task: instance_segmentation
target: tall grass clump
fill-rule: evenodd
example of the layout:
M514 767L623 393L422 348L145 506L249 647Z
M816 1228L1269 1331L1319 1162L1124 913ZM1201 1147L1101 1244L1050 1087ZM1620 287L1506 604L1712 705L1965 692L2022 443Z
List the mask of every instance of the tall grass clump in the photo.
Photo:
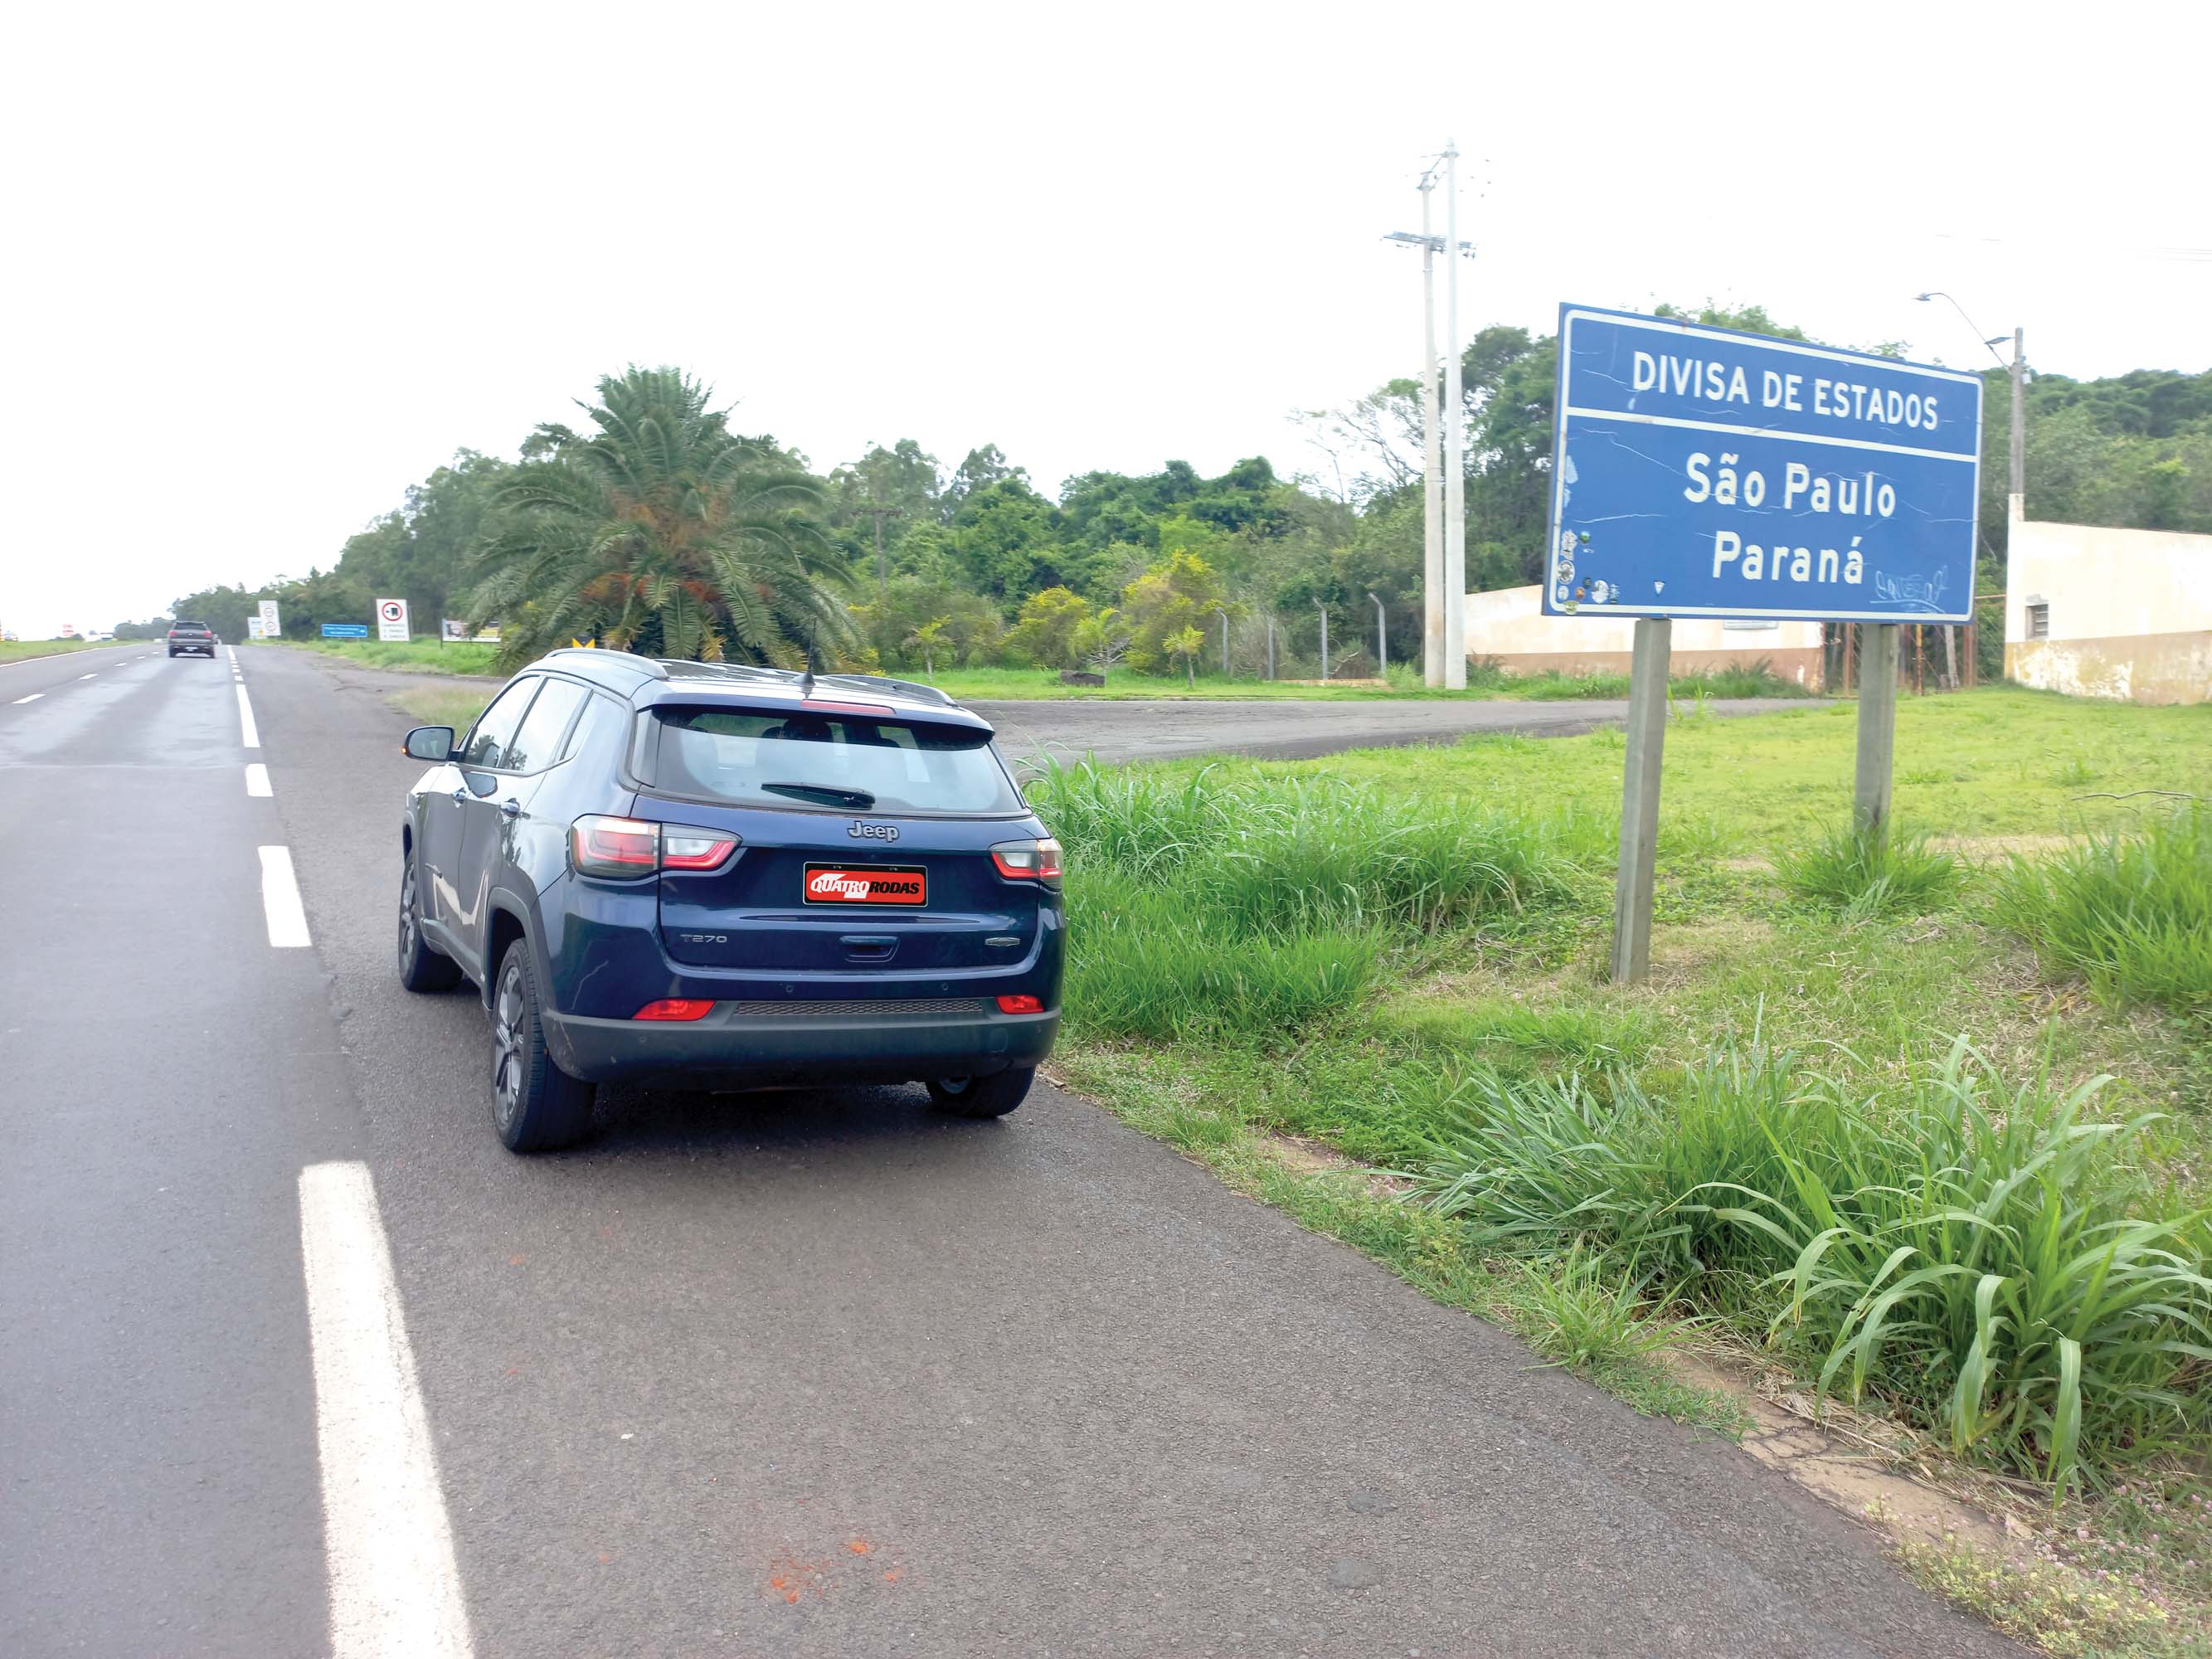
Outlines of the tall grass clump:
M1535 1255L1583 1248L1630 1278L1656 1273L1676 1292L1747 1322L1815 1365L1821 1390L1887 1398L1964 1452L2057 1486L2135 1457L2200 1444L2212 1428L2212 1291L2205 1214L2169 1208L2135 1175L2125 1152L2151 1116L2121 1124L2087 1117L2096 1082L2062 1095L2040 1080L2008 1086L1964 1039L1892 1094L1859 1097L1780 1054L1723 1050L1664 1097L1622 1076L1601 1091L1573 1078L1523 1084L1469 1079L1418 1185L1435 1208L1468 1221L1494 1243Z
M1364 996L1380 969L1386 942L1374 931L1333 929L1229 934L1171 890L1146 887L1112 871L1084 872L1069 885L1070 949L1064 1000L1072 1029L1081 1036L1161 1039L1285 1033L1352 1006Z
M2045 861L2015 856L1996 878L1991 902L1993 920L2027 940L2046 965L2080 974L2100 996L2112 1002L2152 1001L2212 1015L2212 807L2198 803L2152 821L2137 832L2100 835Z
M1051 769L1030 787L1029 796L1081 868L1111 868L1152 886L1171 887L1225 936L1395 925L1425 930L1517 915L1571 898L1609 851L1604 825L1583 814L1539 823L1511 812L1387 798L1370 787L1326 778L1234 775L1217 766L1183 774L1086 763Z
M1886 823L1869 830L1853 828L1832 829L1809 845L1776 853L1774 865L1784 885L1799 898L1839 912L1846 921L1863 921L1896 914L1918 914L1942 905L1958 891L1964 871L1957 857L1930 847L1926 835Z
M1680 696L1694 691L1714 698L1799 698L1811 696L1805 687L1775 673L1770 659L1762 658L1751 663L1723 665L1692 676L1675 678L1671 685L1672 695Z

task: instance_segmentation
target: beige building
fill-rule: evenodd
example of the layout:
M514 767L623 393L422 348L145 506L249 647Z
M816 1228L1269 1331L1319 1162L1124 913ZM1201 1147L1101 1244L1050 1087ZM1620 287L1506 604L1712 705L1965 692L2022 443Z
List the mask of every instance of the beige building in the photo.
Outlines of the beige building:
M1540 613L1541 587L1531 586L1468 594L1466 603L1467 648L1469 660L1492 659L1509 672L1628 672L1632 658L1634 617L1589 614L1569 617L1547 617ZM1684 676L1724 666L1766 664L1776 675L1815 691L1822 688L1821 624L1814 622L1732 621L1683 618L1673 623L1670 672Z
M2067 525L2025 520L2015 512L2009 526L2005 629L2006 675L2026 684L2073 694L2154 703L2196 703L2212 701L2212 536Z

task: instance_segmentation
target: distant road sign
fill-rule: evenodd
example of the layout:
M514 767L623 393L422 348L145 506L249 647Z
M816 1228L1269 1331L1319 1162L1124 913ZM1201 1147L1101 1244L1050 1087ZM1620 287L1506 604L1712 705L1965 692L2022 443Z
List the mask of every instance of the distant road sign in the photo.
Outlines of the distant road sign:
M264 599L258 602L258 613L263 623L263 634L265 638L281 638L278 601Z
M368 625L359 623L325 623L321 624L321 636L327 639L367 639L368 633Z
M404 599L379 599L375 603L379 639L383 641L406 642L410 640L408 603Z
M1982 384L1973 374L1650 317L1563 305L1560 316L1553 507L1543 603L1546 614L1780 618L1890 623L1971 621L1978 498Z

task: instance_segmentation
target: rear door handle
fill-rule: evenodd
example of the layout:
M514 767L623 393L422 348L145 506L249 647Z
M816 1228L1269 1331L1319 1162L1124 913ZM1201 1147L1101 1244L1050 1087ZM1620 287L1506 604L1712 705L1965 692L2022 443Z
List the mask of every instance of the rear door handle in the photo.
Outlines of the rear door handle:
M897 941L894 936L875 935L842 935L839 942L847 948L848 959L863 962L888 960L896 951Z

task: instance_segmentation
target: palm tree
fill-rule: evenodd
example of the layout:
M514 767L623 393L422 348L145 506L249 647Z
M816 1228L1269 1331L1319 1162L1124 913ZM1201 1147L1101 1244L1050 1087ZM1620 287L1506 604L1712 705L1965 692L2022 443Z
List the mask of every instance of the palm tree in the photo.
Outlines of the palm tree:
M950 617L937 618L916 627L907 637L904 643L908 648L920 649L925 656L925 677L933 682L933 655L935 650L946 642L946 632L950 621Z
M844 643L852 629L840 592L848 580L839 555L813 520L821 486L769 443L731 433L726 410L710 409L711 390L676 369L635 368L599 381L597 404L582 404L595 431L542 425L496 494L495 526L471 560L482 575L471 606L472 620L502 622L502 661L514 665L576 638L684 659L718 660L726 654L795 665L817 642Z

